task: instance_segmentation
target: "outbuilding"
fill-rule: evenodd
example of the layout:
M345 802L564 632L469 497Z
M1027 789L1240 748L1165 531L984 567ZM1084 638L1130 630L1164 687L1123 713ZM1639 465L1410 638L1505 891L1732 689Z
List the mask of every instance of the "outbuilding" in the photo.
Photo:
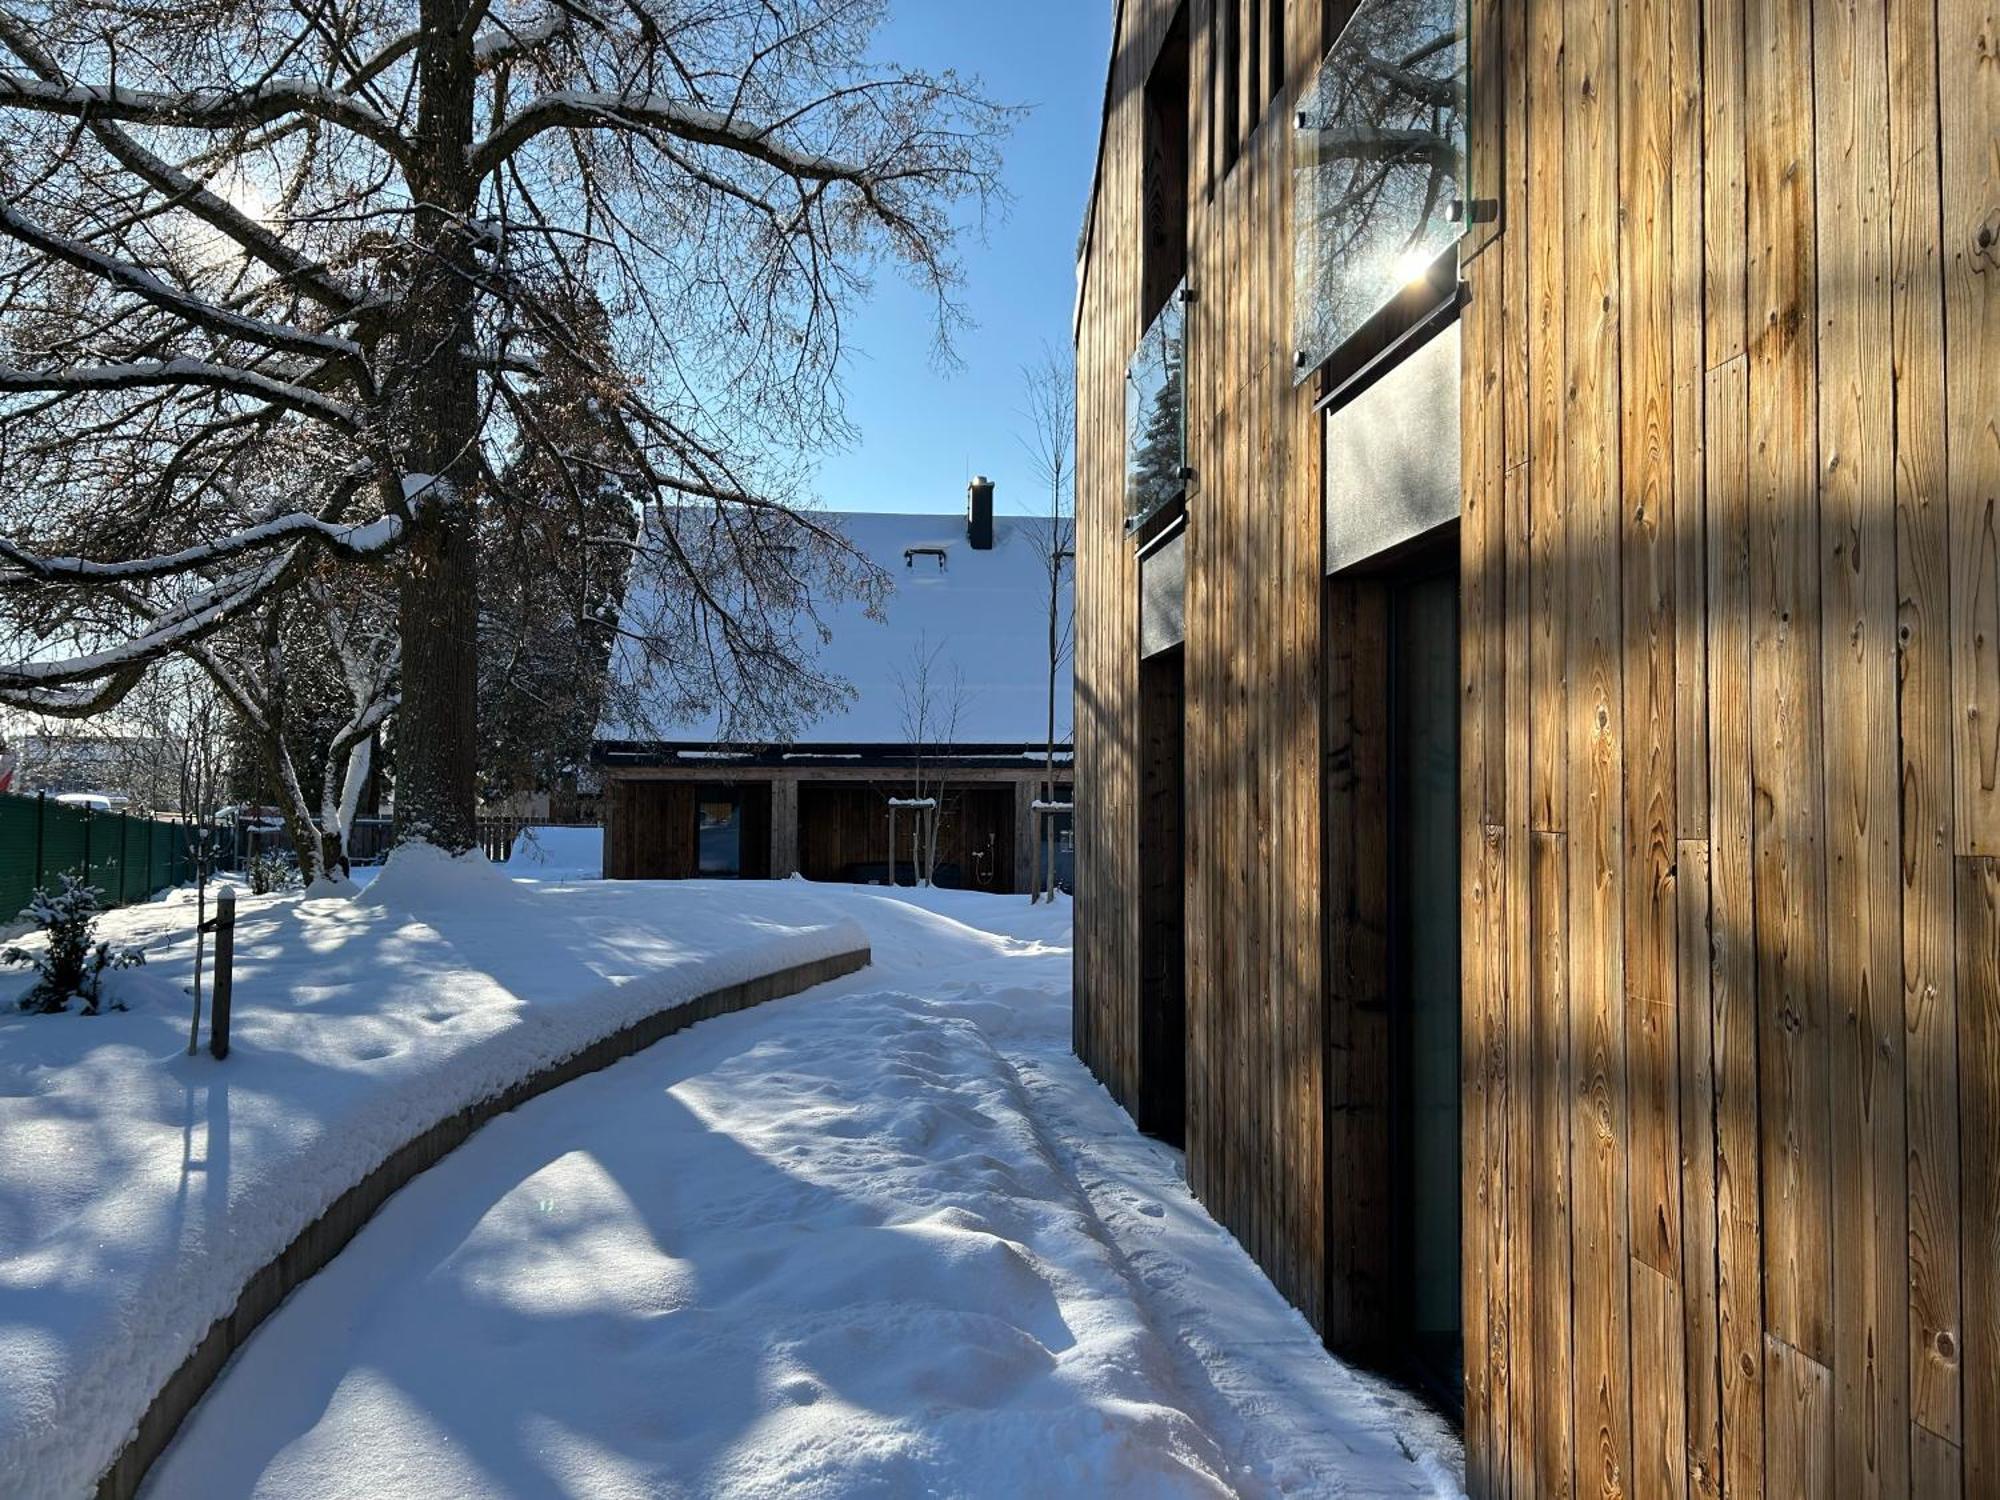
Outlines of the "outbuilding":
M1066 526L1043 517L995 516L993 484L979 479L970 486L965 515L841 513L825 516L892 584L873 616L859 599L836 601L817 611L828 635L814 665L852 688L847 702L831 702L781 743L731 739L711 720L653 727L608 721L592 750L604 786L605 875L612 879L780 878L910 884L922 859L939 885L998 892L1027 891L1052 856L1058 881L1065 884L1071 843L1067 815L1046 809L1069 801L1072 684L1067 644L1071 589ZM1057 648L1052 681L1050 639L1051 566L1056 570ZM1051 700L1056 714L1053 756L1049 729Z

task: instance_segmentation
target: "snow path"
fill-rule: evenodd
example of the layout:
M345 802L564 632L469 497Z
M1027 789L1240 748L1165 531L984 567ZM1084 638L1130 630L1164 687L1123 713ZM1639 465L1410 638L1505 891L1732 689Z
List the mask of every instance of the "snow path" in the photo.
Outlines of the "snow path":
M852 918L870 933L876 968L802 996L706 1024L503 1117L395 1198L342 1256L260 1329L154 1472L148 1497L519 1496L1457 1494L1457 1445L1443 1425L1404 1396L1342 1367L1185 1190L1176 1153L1143 1139L1069 1052L1069 910L957 893L890 893L789 883L735 887L744 902L803 926Z
M233 1049L226 1063L187 1054L194 905L192 891L106 915L101 936L148 949L147 966L107 976L107 995L131 1007L99 1016L22 1016L11 999L29 980L19 969L0 972L0 1494L8 1500L76 1500L116 1457L155 1394L254 1275L346 1190L429 1126L642 1017L722 986L862 946L866 934L841 919L786 921L781 902L746 903L738 891L711 885L674 893L623 883L514 882L483 864L484 861L397 860L358 898L247 897L239 904Z

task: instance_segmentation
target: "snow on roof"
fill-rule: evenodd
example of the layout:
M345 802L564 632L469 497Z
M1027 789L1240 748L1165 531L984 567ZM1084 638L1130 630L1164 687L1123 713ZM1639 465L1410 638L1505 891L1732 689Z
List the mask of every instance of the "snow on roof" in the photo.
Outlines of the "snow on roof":
M816 666L851 683L856 696L797 726L789 744L901 743L908 740L900 678L910 679L918 647L938 650L930 685L934 696L947 687L954 665L963 678L964 698L953 743L1040 742L1047 730L1048 653L1047 572L1038 541L1051 527L1047 518L996 515L992 550L971 548L964 515L816 513L814 520L833 523L888 576L892 588L878 619L869 619L860 601L844 600L821 608L831 638L817 650ZM653 732L614 722L599 725L600 740L712 742L719 722L712 715L699 722L652 725ZM1066 650L1056 681L1057 738L1066 743L1072 735L1072 667ZM1073 566L1065 564L1062 581L1065 621L1071 606ZM923 549L942 550L941 560Z

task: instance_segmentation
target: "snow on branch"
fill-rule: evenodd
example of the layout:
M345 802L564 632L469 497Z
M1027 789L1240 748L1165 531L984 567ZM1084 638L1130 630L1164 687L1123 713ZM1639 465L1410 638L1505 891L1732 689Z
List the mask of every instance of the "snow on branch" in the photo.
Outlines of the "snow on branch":
M410 145L389 119L347 93L297 79L276 79L235 89L200 88L176 92L130 89L114 84L48 81L0 71L0 105L77 119L96 118L177 129L241 130L300 114L336 125L372 142L400 161L410 154Z
M187 358L96 366L75 366L39 372L0 365L0 392L77 394L85 391L172 387L215 388L258 399L325 422L351 434L360 432L361 420L353 408L313 390L248 369Z
M338 360L360 379L365 389L373 385L358 345L337 336L309 332L226 309L171 287L147 270L38 225L10 207L0 204L0 232L104 281L211 333L245 340L281 351Z
M212 542L153 557L111 562L72 557L40 558L0 538L0 558L13 566L0 572L0 588L47 583L85 584L104 583L130 584L189 573L257 550L309 540L351 559L378 557L394 549L403 539L408 525L403 517L390 514L366 523L340 523L307 513L292 513L236 532ZM412 507L422 503L420 492Z
M192 645L255 606L286 579L298 556L295 548L249 569L243 569L152 620L143 631L109 649L61 658L19 661L0 666L0 696L13 702L13 695L105 678L145 664Z
M547 94L529 103L473 151L474 174L481 179L493 172L534 136L558 128L650 130L693 143L729 149L801 180L861 184L897 176L897 168L873 166L787 145L776 137L774 129L661 95L572 90Z
M113 158L152 188L164 194L276 272L301 293L324 306L343 311L354 309L359 301L324 268L287 245L267 227L248 216L186 172L160 158L112 121L94 114L84 118L84 125ZM15 17L0 9L0 41L45 84L57 85L63 77L55 61Z

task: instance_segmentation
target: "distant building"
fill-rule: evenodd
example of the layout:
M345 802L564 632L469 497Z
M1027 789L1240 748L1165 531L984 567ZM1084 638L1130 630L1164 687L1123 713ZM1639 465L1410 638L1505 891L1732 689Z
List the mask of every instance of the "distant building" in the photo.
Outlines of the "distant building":
M27 794L99 794L118 807L129 803L148 810L174 810L178 807L180 746L166 737L93 732L81 726L75 733L21 735L17 741L10 783L0 780L0 789Z
M820 611L830 633L815 666L850 683L855 695L799 725L784 743L744 742L708 723L602 726L591 757L603 783L607 878L805 878L870 883L890 879L890 804L937 796L937 884L1001 892L1026 891L1035 879L1036 800L1045 784L1049 690L1047 518L995 517L991 484L974 483L965 515L840 514L827 517L894 582L878 619L853 600ZM1072 687L1066 651L1056 679L1058 797L1067 800ZM916 814L899 806L895 878L909 883ZM911 700L920 660L931 656L930 711L916 717ZM1059 878L1068 861L1069 831L1064 818L1057 831ZM1067 622L1071 571L1064 561L1062 615Z

